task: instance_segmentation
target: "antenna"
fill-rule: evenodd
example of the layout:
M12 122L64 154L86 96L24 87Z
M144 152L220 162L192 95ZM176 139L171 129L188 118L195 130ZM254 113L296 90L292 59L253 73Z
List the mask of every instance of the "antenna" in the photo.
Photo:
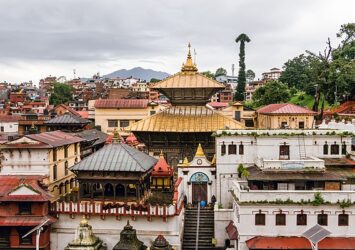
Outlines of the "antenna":
M76 79L76 70L74 68L73 71L74 79Z
M232 66L232 76L234 76L235 65L233 63Z
M194 64L196 64L196 56L197 54L195 48L194 50Z

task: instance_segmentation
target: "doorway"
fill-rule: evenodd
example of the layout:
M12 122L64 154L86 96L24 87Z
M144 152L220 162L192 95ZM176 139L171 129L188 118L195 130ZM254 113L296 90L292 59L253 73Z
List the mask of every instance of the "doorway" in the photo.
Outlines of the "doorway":
M201 201L206 201L206 203L208 203L207 198L207 183L193 183L192 186L192 204L194 205Z

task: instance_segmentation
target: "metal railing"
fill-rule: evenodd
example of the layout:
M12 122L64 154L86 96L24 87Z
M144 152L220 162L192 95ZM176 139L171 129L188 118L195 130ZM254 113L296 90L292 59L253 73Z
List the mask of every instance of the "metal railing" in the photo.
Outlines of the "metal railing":
M199 230L200 216L200 202L198 202L197 217L196 233L196 239L195 250L198 250L199 234Z

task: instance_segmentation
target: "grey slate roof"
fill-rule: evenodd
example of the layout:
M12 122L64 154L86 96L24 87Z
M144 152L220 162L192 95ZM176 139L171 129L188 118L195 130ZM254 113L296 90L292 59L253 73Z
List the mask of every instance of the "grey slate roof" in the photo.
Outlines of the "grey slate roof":
M91 129L89 130L85 130L80 132L74 133L72 134L74 135L84 139L87 141L94 141L95 139L95 143L92 145L97 145L103 143L107 140L108 136L109 135L105 133L95 129Z
M70 113L66 113L62 115L49 120L44 122L44 123L48 125L55 124L88 124L91 122L88 120L74 115Z
M105 146L96 152L85 158L77 164L70 169L73 171L99 171L122 172L145 172L151 169L156 163L158 160L140 151L125 144L117 143L113 143Z

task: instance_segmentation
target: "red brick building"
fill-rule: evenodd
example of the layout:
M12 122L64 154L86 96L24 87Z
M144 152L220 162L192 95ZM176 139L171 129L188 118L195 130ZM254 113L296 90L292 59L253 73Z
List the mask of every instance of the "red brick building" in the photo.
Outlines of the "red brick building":
M43 227L43 230L40 235L39 245L42 250L50 250L50 226L55 220L54 218L48 215L49 211L49 200L52 196L44 190L40 182L42 177L36 176L0 176L0 249L35 249L36 241L36 232L24 238L22 238L28 231L48 220Z

